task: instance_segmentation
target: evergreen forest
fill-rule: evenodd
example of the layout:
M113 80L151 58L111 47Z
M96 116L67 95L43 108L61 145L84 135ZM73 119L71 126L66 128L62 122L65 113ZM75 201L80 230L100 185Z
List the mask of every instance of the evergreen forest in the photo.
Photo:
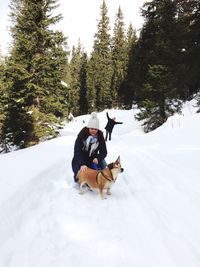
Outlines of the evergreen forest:
M7 152L28 147L57 136L65 121L69 120L69 115L77 116L96 111L113 108L130 109L137 107L139 111L135 119L141 120L145 132L150 132L163 124L173 114L181 111L182 103L196 96L200 112L200 0L154 0L146 2L141 8L141 14L144 22L138 34L132 24L125 26L123 11L120 7L116 10L114 25L110 25L106 0L102 0L91 53L87 54L80 42L74 45L70 52L67 42L67 38L61 31L55 30L53 26L62 19L62 14L52 15L58 6L58 0L10 0L10 17L12 25L10 29L12 40L9 53L6 57L0 56L0 152Z

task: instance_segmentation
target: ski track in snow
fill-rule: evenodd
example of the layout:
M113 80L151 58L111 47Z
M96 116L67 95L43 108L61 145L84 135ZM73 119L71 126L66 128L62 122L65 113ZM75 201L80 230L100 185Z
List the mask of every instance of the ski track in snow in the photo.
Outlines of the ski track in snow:
M94 267L98 261L98 266L114 266L118 267L141 266L156 267L200 267L200 255L199 251L200 237L199 229L196 228L196 224L192 227L194 218L199 210L199 191L186 181L186 176L181 177L179 169L171 168L171 163L160 148L150 147L129 146L123 140L116 137L112 142L108 143L110 153L107 161L116 159L111 157L121 155L122 166L125 170L118 178L111 190L112 195L102 201L97 191L91 192L87 190L81 196L73 182L71 167L71 154L67 156L48 168L43 170L26 183L1 205L0 210L0 267L16 267L16 261L19 267ZM164 148L165 152L171 153L173 152ZM187 165L182 171L187 173ZM72 145L66 147L72 150ZM195 181L196 177L190 177Z
M44 171L32 179L31 182L22 187L4 208L7 212L4 216L1 235L1 241L4 246L3 252L7 250L5 244L13 248L14 253L7 251L7 255L2 266L14 266L15 261L19 262L21 266L37 266L37 257L44 257L44 266L66 266L75 257L78 263L73 266L88 266L88 249L90 253L90 267L97 261L107 265L112 264L119 266L129 266L133 260L141 267L146 261L138 248L142 246L150 262L150 266L179 266L179 262L174 262L173 253L177 260L177 253L184 258L183 250L174 244L178 240L173 238L174 232L179 235L181 242L186 243L188 250L194 258L199 255L192 255L195 250L182 232L177 233L180 225L173 224L172 215L168 214L170 210L164 204L156 202L156 194L162 193L165 188L170 189L168 193L172 194L177 188L168 181L162 179L162 173L157 173L154 166L162 165L163 171L170 172L166 164L143 151L130 151L127 157L121 152L123 162L132 159L134 163L134 170L125 170L119 177L112 189L112 195L102 202L97 192L86 191L84 195L80 195L75 187L71 178L72 174L66 167L66 162L61 162ZM156 261L157 252L169 260L165 262ZM133 255L127 255L129 245L133 247ZM162 227L166 229L165 236L160 237ZM158 251L148 245L153 242L159 250ZM2 232L10 233L9 237L4 236ZM66 254L60 255L60 251L66 250ZM112 221L116 221L116 225L110 225ZM20 240L20 236L23 231L22 237L26 240ZM131 211L134 216L127 216ZM130 231L127 237L127 227ZM31 255L32 265L29 265ZM135 183L130 183L130 178ZM38 228L33 228L36 223ZM187 261L184 266L189 266ZM131 202L127 206L127 200ZM81 254L85 249L85 255ZM121 257L115 257L120 253ZM108 262L108 255L111 262ZM181 208L183 203L179 203ZM163 244L159 241L163 239ZM28 214L24 213L29 210ZM106 251L102 254L106 247Z

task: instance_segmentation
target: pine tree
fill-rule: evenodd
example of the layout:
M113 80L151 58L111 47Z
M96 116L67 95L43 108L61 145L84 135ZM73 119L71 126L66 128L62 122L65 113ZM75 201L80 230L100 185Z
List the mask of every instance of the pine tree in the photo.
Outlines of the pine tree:
M87 95L88 111L91 112L95 110L96 110L97 104L97 91L96 93L97 85L97 71L98 69L96 64L99 60L99 57L97 53L93 53L90 59L89 58L87 73L86 81L87 87Z
M88 112L88 107L87 90L87 75L88 61L87 54L85 53L83 53L81 58L80 69L80 99L79 103L80 109L81 114L87 114Z
M69 70L68 87L69 85L68 92L68 96L69 112L76 116L78 115L85 114L88 112L87 96L87 60L88 62L87 56L79 40L77 47L73 46L72 51L71 60L69 64Z
M200 27L200 2L196 0L195 2L194 11L192 16L194 24L191 24L191 37L192 41L191 58L193 63L193 67L191 70L193 73L192 82L193 80L192 88L194 91L199 93L200 91L200 81L199 77L200 69ZM198 111L199 113L200 111L200 98L199 96L197 104L199 108Z
M198 51L194 51L196 47L195 32L198 34L199 30L193 32L194 26L195 25L194 21L194 14L196 13L197 9L196 3L194 3L198 1L193 0L189 1L185 0L176 0L177 13L178 31L177 39L179 39L180 47L180 52L177 58L178 60L178 65L176 69L176 74L179 85L180 94L183 100L185 100L189 98L197 91L199 78L197 78L199 72L196 68L195 64L197 57Z
M3 135L2 129L3 131L3 125L5 118L5 112L6 106L5 108L6 102L5 104L6 93L5 86L3 81L4 75L4 71L5 65L2 58L0 53L0 153L3 148Z
M132 84L132 76L133 68L132 64L134 63L134 57L135 49L137 41L136 31L133 27L132 24L130 24L127 31L126 42L126 51L127 55L126 62L126 67L125 78L121 85L120 90L120 96L122 103L124 107L129 109L132 108L133 103L135 99L134 88L134 87Z
M132 24L130 24L127 31L127 35L126 37L127 41L126 44L128 56L127 62L128 64L128 60L132 53L132 51L135 46L135 44L137 40L136 30L133 28Z
M144 99L141 104L141 109L140 113L136 117L137 119L143 121L144 131L147 132L151 131L162 125L167 119L170 116L176 112L180 112L181 104L180 106L180 101L174 98L174 93L177 89L172 87L174 86L173 82L173 76L170 72L165 65L153 65L149 67L147 82L143 86L143 93Z
M87 81L88 93L88 107L89 111L96 110L102 110L106 108L110 108L112 105L111 82L112 75L113 71L112 67L111 44L111 40L109 32L110 30L109 22L109 18L107 15L107 8L104 0L102 6L100 7L101 11L101 19L99 20L97 32L94 37L95 38L93 48L89 62L88 69Z
M57 0L51 0L47 1L43 0L11 0L11 16L13 24L11 31L13 39L13 44L6 69L6 78L9 82L9 103L7 116L4 127L4 136L10 143L20 148L26 147L37 143L42 139L54 137L57 133L56 128L56 124L66 113L65 90L61 84L65 63L67 59L67 52L65 51L66 39L61 32L52 30L51 26L55 24L61 19L61 15L52 16L52 12L57 6Z
M151 62L151 58L154 50L156 37L155 34L157 30L153 22L148 20L148 23L146 22L141 29L139 39L134 43L129 51L129 57L127 74L126 81L126 88L127 86L125 105L131 109L133 102L137 102L139 106L142 100L141 93L141 89L148 71L148 66Z
M178 34L176 16L176 6L174 1L170 0L163 1L159 0L156 0L146 3L143 10L143 14L145 18L145 23L139 40L136 47L136 55L134 67L135 72L134 74L135 82L137 89L137 95L141 112L136 118L142 118L146 120L145 124L146 126L145 131L149 131L154 129L166 121L166 119L176 111L178 111L180 102L176 99L180 98L178 91L178 85L176 77L177 56L180 49L177 37ZM160 85L160 89L156 84L156 78L159 85Z
M75 116L80 115L80 104L79 106L80 98L80 86L81 88L80 80L81 62L82 52L82 48L80 42L79 42L77 46L78 47L73 46L72 51L71 59L69 67L70 69L69 89L68 92L69 96L68 99L70 108L70 112Z
M188 36L189 34L190 45L188 50L189 54L188 61L187 60L188 68L187 76L189 83L189 94L190 96L200 91L200 81L199 77L200 69L200 2L196 0L195 1L193 0L191 4L192 5L191 10L192 8L192 12L190 12L189 31Z
M124 18L121 8L119 6L116 16L114 27L112 42L112 51L113 69L112 82L111 87L111 91L113 102L113 106L118 106L122 104L122 97L124 88L122 88L122 84L124 80L126 74L127 58L128 55L127 52L125 31Z

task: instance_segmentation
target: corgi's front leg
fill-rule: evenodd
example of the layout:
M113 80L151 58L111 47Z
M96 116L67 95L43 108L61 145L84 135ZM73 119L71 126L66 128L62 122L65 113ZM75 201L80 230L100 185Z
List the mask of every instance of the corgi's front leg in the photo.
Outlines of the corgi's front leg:
M105 198L104 195L103 188L99 188L99 193L102 200Z
M110 188L107 188L107 192L106 193L107 195L111 195Z
M81 183L79 189L79 194L83 194L84 193L83 188L84 183Z

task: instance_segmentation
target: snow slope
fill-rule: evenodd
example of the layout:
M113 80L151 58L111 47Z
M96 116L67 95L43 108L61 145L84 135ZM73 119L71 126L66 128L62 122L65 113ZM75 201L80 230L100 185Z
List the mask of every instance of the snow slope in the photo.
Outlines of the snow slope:
M195 114L196 110L193 101L185 104L182 115L176 115L170 118L163 126L148 134L144 134L138 122L134 120L134 110L109 110L110 117L116 116L117 121L124 121L123 125L116 125L113 134L113 139L107 143L108 152L107 163L114 161L119 154L125 171L118 178L112 189L112 195L101 201L98 192L87 192L81 196L73 182L71 167L71 160L73 153L73 147L76 136L82 127L86 125L89 115L77 117L62 130L60 137L30 148L6 154L0 156L0 267L108 267L200 267L200 168L199 164L200 152L200 114ZM102 131L107 120L105 111L98 114Z

